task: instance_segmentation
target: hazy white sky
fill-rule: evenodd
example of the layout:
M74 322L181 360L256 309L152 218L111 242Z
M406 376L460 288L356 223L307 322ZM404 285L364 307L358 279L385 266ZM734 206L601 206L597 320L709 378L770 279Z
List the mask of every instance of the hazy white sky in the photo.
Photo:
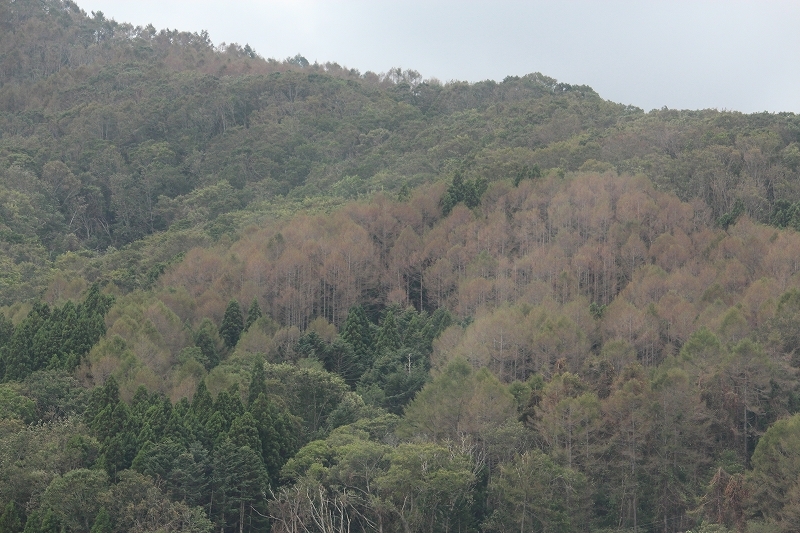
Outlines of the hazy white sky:
M99 11L120 22L191 31L209 30L211 41L250 44L261 56L282 59L300 53L313 63L331 61L362 71L384 72L393 67L413 68L429 79L477 81L538 72L567 83L591 85L603 98L644 108L713 108L743 111L800 111L800 0L562 0L558 1L348 0L76 0L86 12Z

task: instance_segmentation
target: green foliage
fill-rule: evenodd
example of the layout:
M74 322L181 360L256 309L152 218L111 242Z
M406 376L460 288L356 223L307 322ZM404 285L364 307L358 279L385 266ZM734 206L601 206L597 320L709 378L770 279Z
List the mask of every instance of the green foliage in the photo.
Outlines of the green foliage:
M11 501L5 507L0 515L0 532L5 533L21 533L23 530L22 516L15 502Z
M210 320L206 318L201 323L194 334L194 341L196 346L200 349L202 356L202 363L207 370L211 370L219 364L221 359L220 353L222 346L222 341L216 327Z
M97 515L91 528L90 533L112 533L113 531L110 515L109 514L105 507L101 507L101 508Z
M263 495L268 484L267 475L262 462L254 450L246 446L237 446L234 442L227 440L214 452L214 462L213 487L216 497L212 509L212 515L216 515L218 523L227 524L238 527L244 527L245 522L250 514L244 511L252 509L261 512L256 515L265 516L265 512Z
M396 350L400 348L400 337L393 312L390 308L384 315L382 323L375 341L375 348L378 353Z
M461 172L457 171L454 176L452 181L444 195L440 201L443 216L447 216L457 204L463 203L469 208L473 208L479 206L483 195L488 187L488 181L482 178L476 178L472 180L465 180Z
M87 293L83 302L77 305L68 300L62 307L51 308L46 304L37 302L22 322L0 348L4 381L21 380L36 371L47 369L73 371L90 350L105 334L106 330L104 318L113 303L113 297L101 293L98 284L93 284Z
M300 337L294 349L295 353L307 358L320 361L328 372L335 373L342 377L349 386L354 387L356 383L362 376L367 368L365 359L356 355L353 345L338 336L330 343L326 343L316 332L312 331Z
M425 523L433 523L436 531L449 531L455 529L464 529L472 527L470 513L472 496L471 491L476 481L470 458L463 454L453 454L445 448L434 444L402 444L391 451L388 457L390 465L386 473L375 480L380 491L386 494L386 500L393 510L401 516L401 520L414 530L421 529Z
M34 401L23 395L18 392L17 388L8 384L0 385L0 419L17 419L27 424L33 422L36 418L36 407Z
M356 357L366 367L371 366L374 356L372 352L372 338L369 320L367 318L362 306L356 305L349 310L345 324L341 329L341 338L352 346Z
M0 399L0 531L236 531L344 529L355 531L572 531L610 528L667 529L706 519L696 530L742 529L749 512L755 528L792 531L798 521L793 411L798 411L798 299L795 232L800 229L798 118L791 114L753 115L713 111L643 111L602 100L590 87L565 85L540 74L474 83L424 81L414 70L393 69L381 76L295 58L265 61L248 46L214 47L206 35L136 27L85 14L70 2L19 0L0 6L0 282ZM263 355L290 362L264 365ZM245 317L238 302L253 298Z
M300 421L285 410L279 408L262 392L249 407L249 412L254 419L261 445L260 451L269 480L275 484L278 480L279 473L285 462L293 456L299 444Z
M25 524L24 533L58 533L62 530L58 520L51 510L48 510L42 513L38 510L31 512Z
M745 207L741 199L737 199L730 211L724 214L719 218L717 222L719 226L726 230L745 212Z
M473 372L466 360L455 359L432 381L426 385L406 408L404 422L399 431L403 435L420 437L434 441L458 438L459 435L469 435L478 440L482 440L488 432L501 425L516 413L513 396L494 376L485 369Z
M514 177L514 186L518 187L521 182L525 179L529 179L533 180L541 177L542 173L540 167L536 164L530 166L526 165L520 168Z
M800 516L800 508L797 497L800 493L800 427L800 415L796 414L790 418L777 421L760 439L752 458L753 471L749 481L752 493L751 506L766 520L779 524L782 531L790 531L795 527Z
M256 298L254 298L247 312L247 316L246 320L244 324L244 331L247 331L253 323L255 323L258 319L262 317L262 311Z
M99 470L77 469L68 472L62 476L54 478L42 496L42 506L52 510L58 521L72 530L90 531L92 525L100 510L102 501L108 492L108 481L105 472Z
M549 531L566 533L587 528L589 521L589 496L587 480L581 473L559 466L540 450L532 450L518 456L508 464L502 466L498 475L493 478L489 488L489 497L493 502L494 510L483 525L489 531Z
M219 333L228 349L233 349L236 345L244 328L243 318L240 305L237 300L231 300L228 304L224 314L222 322L219 329Z
M328 416L336 409L349 390L347 384L338 376L324 371L307 368L300 368L285 364L273 365L268 363L265 368L267 387L273 398L279 399L287 405L291 413L300 419L303 427L303 439L308 440L320 435L325 431Z

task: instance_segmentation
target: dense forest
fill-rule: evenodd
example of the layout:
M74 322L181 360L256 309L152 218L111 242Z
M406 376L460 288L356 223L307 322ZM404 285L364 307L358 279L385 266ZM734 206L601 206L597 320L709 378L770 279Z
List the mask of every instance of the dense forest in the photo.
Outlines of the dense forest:
M81 9L71 0L15 0L0 3L0 533L212 532L341 533L793 532L800 515L800 115L660 109L649 112L604 100L589 87L564 84L538 73L479 83L443 82L400 68L364 73L332 63L310 64L303 56L267 60L248 45L212 43L208 34L130 26Z

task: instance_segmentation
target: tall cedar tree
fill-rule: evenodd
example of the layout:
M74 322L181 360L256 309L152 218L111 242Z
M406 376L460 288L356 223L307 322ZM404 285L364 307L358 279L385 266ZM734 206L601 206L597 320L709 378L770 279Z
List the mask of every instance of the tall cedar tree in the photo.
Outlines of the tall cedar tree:
M202 362L207 370L210 370L218 365L220 361L220 356L218 346L219 335L214 324L209 319L205 318L201 323L198 329L194 335L194 340L195 344L201 351L203 358Z
M0 533L20 533L23 531L23 527L21 515L14 501L7 503L1 515L0 513Z
M266 377L264 369L264 362L261 357L257 357L254 363L249 386L247 403L249 408L252 407L253 403L258 397L261 394L267 395L268 393L265 381Z
M488 183L486 179L482 178L477 178L473 180L464 180L463 175L459 170L455 174L451 183L447 190L440 200L443 216L447 216L458 203L463 203L469 208L473 208L480 205L481 198L488 187Z
M389 309L385 314L375 345L379 354L387 351L391 351L399 349L401 345L401 341L393 311Z
M247 314L247 318L244 327L244 331L247 331L253 323L257 321L262 315L262 311L256 298L254 298L248 310Z
M362 362L364 367L368 368L374 358L372 355L372 341L370 329L370 323L362 306L357 305L350 308L343 328L341 334L342 339L352 346L356 356Z
M237 300L232 299L229 303L224 314L220 329L220 335L228 348L232 349L236 346L244 328L243 316L240 305Z
M46 303L37 302L17 328L10 328L4 320L0 320L0 368L3 372L2 378L7 381L23 379L33 372L47 368L71 371L75 369L84 357L106 332L104 317L113 303L113 297L101 293L98 284L93 284L87 293L83 302L76 306L72 301L67 301L61 308L57 307L51 310Z

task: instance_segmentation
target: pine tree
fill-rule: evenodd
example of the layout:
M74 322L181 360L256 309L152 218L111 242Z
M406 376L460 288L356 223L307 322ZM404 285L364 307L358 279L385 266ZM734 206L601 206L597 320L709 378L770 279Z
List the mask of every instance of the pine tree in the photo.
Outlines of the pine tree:
M423 344L420 348L423 353L430 354L432 351L432 343L439 335L453 323L453 317L447 309L443 308L439 308L429 317L426 323L422 328Z
M102 449L106 468L110 478L115 479L118 472L129 468L137 452L138 441L135 428L131 424L130 410L124 401L119 401L117 405L106 420L105 425L102 430L96 431L98 438L102 438Z
M89 426L96 431L103 430L108 424L108 420L102 417L110 417L114 409L120 401L119 388L116 380L111 374L102 386L94 388L91 392L87 408L84 416Z
M165 429L165 437L170 438L177 442L181 443L184 447L188 447L194 439L194 437L191 425L187 423L187 418L191 416L190 412L191 408L187 398L184 397L174 405Z
M230 390L224 390L219 393L214 404L214 410L220 414L225 422L225 431L228 431L233 420L245 411L241 402L238 390L232 389Z
M232 349L236 346L244 328L243 319L240 304L235 299L230 301L225 311L219 331L222 338L225 344L228 348Z
M284 462L281 456L280 437L275 427L275 419L277 415L277 410L273 404L269 400L265 394L261 393L250 403L249 411L255 423L261 444L261 448L259 451L266 468L271 479L276 479Z
M244 331L247 331L253 323L255 323L262 315L262 311L260 307L256 298L254 298L248 310L247 314L247 318L244 327Z

